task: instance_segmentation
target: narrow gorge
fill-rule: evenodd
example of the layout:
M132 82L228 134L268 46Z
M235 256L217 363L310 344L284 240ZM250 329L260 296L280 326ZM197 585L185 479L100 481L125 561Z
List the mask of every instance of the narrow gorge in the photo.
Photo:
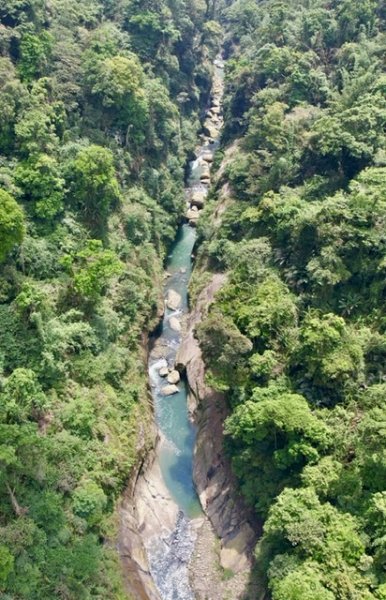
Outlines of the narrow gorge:
M166 600L181 600L239 598L247 589L254 534L245 521L246 510L240 511L240 499L236 502L234 482L222 448L222 426L225 415L216 400L216 394L204 384L204 365L194 333L195 326L199 323L201 311L209 307L214 294L221 284L222 278L215 278L201 294L194 309L190 312L188 288L194 262L197 222L204 207L211 182L211 166L219 143L223 124L222 107L224 83L224 63L220 54L215 60L210 105L205 114L200 142L189 165L186 191L186 223L181 226L167 260L164 289L165 308L162 322L151 344L149 359L149 377L154 406L156 434L156 445L138 477L133 493L131 509L121 512L122 532L129 523L131 539L126 550L134 561L130 562L142 582L144 598ZM229 581L223 576L224 572L233 575ZM140 560L136 562L140 545ZM138 546L132 543L136 537Z
M13 600L386 600L386 235L386 0L145 0L0 0L0 599Z

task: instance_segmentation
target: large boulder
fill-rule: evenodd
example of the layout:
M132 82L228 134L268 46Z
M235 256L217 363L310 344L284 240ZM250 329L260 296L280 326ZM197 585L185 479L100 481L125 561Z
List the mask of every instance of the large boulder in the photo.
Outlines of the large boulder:
M180 375L178 371L176 370L174 370L170 372L167 378L168 383L176 385L175 384L179 383L180 379Z
M207 120L206 120L203 127L203 131L205 135L212 139L217 139L218 135L218 130L213 122L209 119Z
M162 367L159 369L159 373L160 377L167 377L169 373L169 371L168 367Z
M182 299L181 295L174 290L173 289L169 289L167 293L166 299L166 303L167 307L171 310L176 310L180 307L182 300Z
M199 213L198 210L189 209L186 214L186 218L190 221L197 221L199 217Z
M204 179L210 176L210 169L209 164L205 161L203 160L201 165L200 166L201 171L200 175L200 179Z
M178 393L179 391L178 387L175 385L167 385L161 389L161 394L166 397L169 396L173 395Z
M210 150L205 150L202 155L202 159L206 162L208 163L212 163L214 159L214 155L212 151Z
M213 94L213 95L218 97L221 95L223 87L221 83L219 82L214 85L212 90Z
M192 192L190 201L192 206L195 206L199 208L203 208L207 194L207 190L203 188L201 189L197 189Z
M178 333L181 332L181 328L182 329L180 320L176 317L172 316L169 320L169 325L172 330L178 332Z

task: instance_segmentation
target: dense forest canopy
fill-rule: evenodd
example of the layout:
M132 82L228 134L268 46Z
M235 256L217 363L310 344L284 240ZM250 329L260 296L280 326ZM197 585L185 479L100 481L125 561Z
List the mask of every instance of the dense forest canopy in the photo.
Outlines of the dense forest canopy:
M231 413L225 424L227 444L244 497L264 524L264 533L256 549L256 570L273 600L358 600L386 598L386 429L386 119L385 6L382 0L286 0L236 0L224 11L226 68L225 125L217 186L199 224L201 269L227 272L227 279L207 317L197 330L212 385L225 393Z
M221 30L213 20L215 5L199 0L2 0L0 7L0 511L0 596L5 600L102 599L125 598L113 542L116 533L115 504L149 444L145 437L151 415L147 403L146 375L141 347L142 336L156 324L163 259L183 212L184 166L195 141L200 109L210 90L210 65L218 49Z
M209 279L202 271L226 273L226 282L197 332L213 387L223 392L230 410L225 426L226 445L243 495L265 528L256 549L256 575L271 600L386 600L386 312L386 6L383 0L84 0L2 0L0 8L0 594L4 600L126 599L114 542L117 527L115 507L135 467L149 447L146 379L141 342L157 321L163 260L184 210L184 166L197 138L200 110L210 94L210 64L222 42L226 63L225 124L222 146L216 158L218 177L198 226L200 253L192 293ZM225 35L216 20L220 12Z

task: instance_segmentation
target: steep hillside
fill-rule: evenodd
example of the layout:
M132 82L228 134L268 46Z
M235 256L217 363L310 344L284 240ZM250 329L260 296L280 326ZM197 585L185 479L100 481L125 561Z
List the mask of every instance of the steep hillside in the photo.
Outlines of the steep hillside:
M195 141L199 110L210 90L210 65L217 51L220 28L212 20L212 3L180 0L51 0L4 0L0 6L0 533L0 596L5 599L68 600L124 598L120 569L112 541L116 534L115 504L149 445L148 426L151 418L142 343L159 318L159 297L163 259L184 210L183 186L186 158Z
M208 367L208 384L225 394L231 414L225 424L226 443L242 493L265 528L256 550L256 572L272 600L360 600L386 597L385 554L386 449L384 435L386 388L386 330L385 297L386 240L385 236L386 188L385 6L381 1L296 2L236 0L223 12L227 30L226 53L225 131L222 150L217 157L217 183L199 225L200 247L198 264L192 285L193 298L213 273L226 273L226 281L204 321L195 329Z

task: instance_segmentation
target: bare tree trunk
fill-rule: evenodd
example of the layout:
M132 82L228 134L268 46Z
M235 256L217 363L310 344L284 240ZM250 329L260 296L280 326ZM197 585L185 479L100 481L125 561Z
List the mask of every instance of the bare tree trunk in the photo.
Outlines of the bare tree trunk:
M6 483L6 487L9 494L14 511L17 516L20 517L28 513L28 508L24 508L20 506L15 496L14 492L10 487L8 483Z

